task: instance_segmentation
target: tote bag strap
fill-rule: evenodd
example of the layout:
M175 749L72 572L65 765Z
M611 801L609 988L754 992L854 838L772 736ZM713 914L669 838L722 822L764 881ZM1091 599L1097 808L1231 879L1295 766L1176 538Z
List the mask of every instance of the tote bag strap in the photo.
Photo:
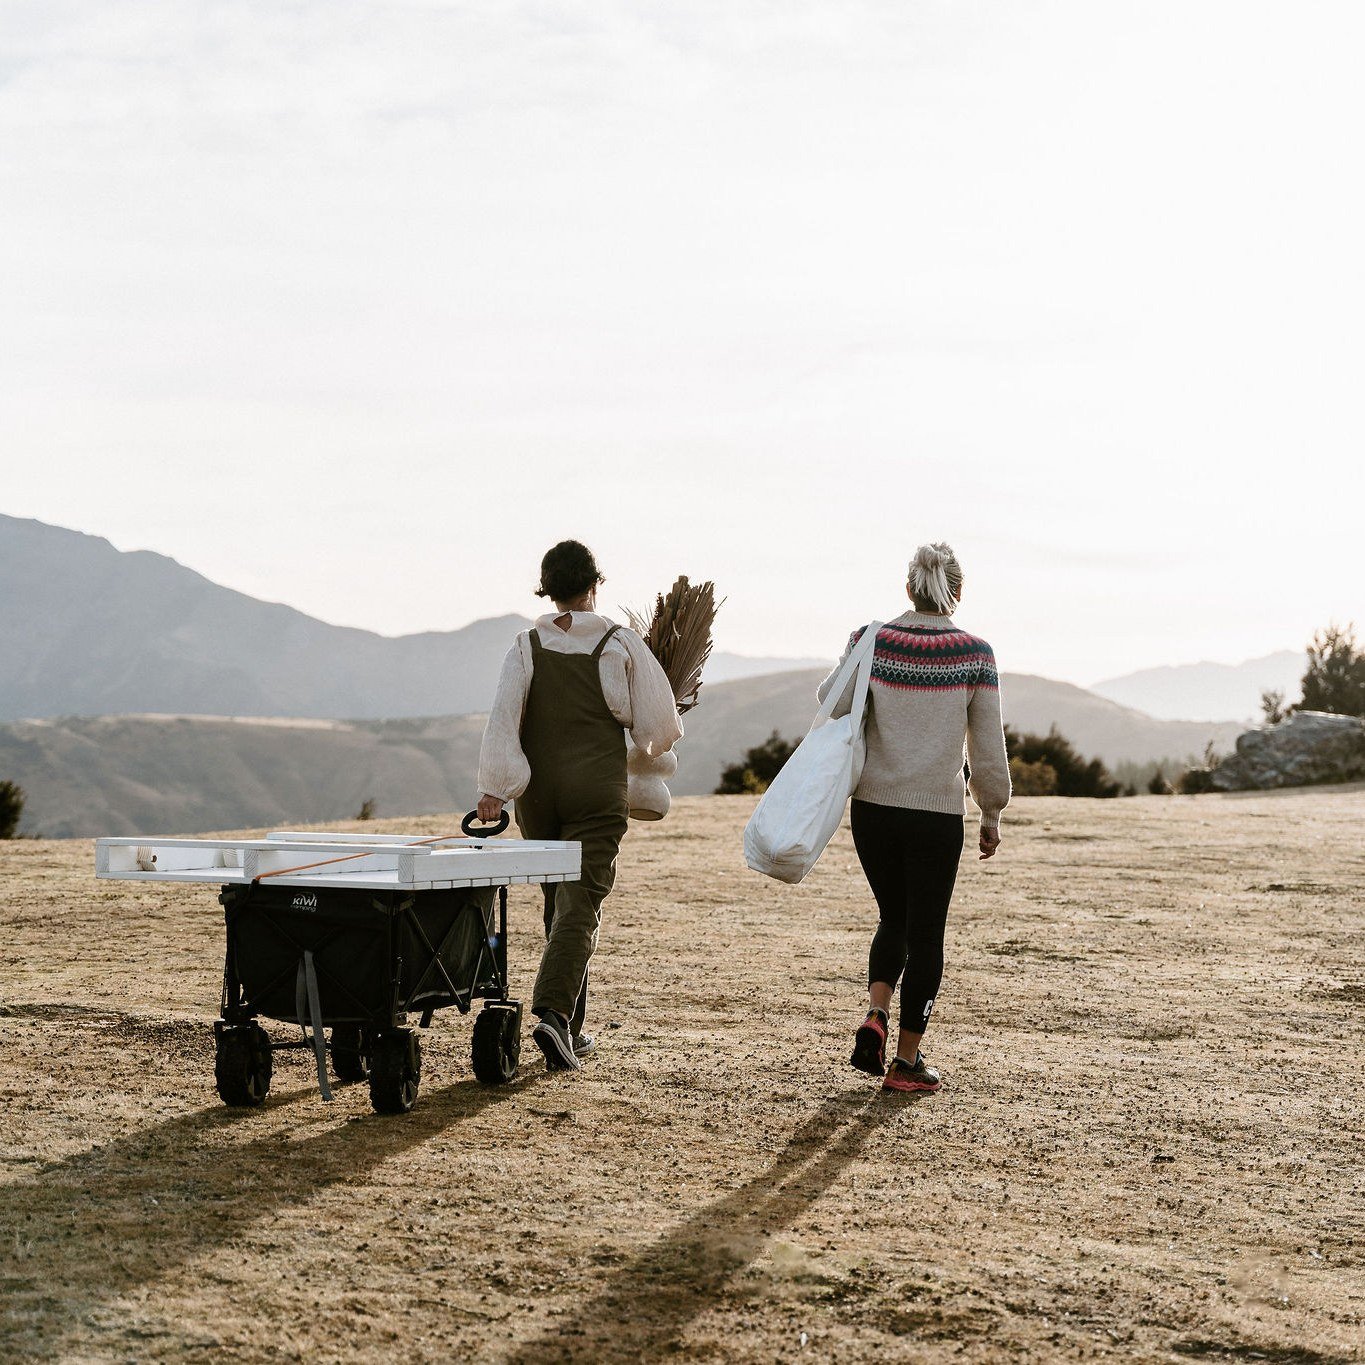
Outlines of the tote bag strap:
M882 623L875 621L870 623L861 643L865 640L869 642L861 663L850 712L855 730L860 728L863 720L874 662L877 639Z
M851 676L857 670L857 680L850 713L855 725L860 724L869 686L877 635L883 623L874 620L868 626L844 663L819 709L811 728L815 729L828 721L835 706L847 687Z

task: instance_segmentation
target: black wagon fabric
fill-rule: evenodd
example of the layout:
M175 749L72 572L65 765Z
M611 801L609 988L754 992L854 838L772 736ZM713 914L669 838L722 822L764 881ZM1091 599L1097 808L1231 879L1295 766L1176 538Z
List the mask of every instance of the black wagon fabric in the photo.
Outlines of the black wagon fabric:
M378 896L371 892L342 889L253 886L227 889L224 896L230 972L237 977L249 1012L280 1020L298 1019L298 970L306 950L312 955L324 1023L386 1020L393 1012L451 1003L466 1008L471 994L494 979L489 953L506 951L494 936L494 888L480 888Z

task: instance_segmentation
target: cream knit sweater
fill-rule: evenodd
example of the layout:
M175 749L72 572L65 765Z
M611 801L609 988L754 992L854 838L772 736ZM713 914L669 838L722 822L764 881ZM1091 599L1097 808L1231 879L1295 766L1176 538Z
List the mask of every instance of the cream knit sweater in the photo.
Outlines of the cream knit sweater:
M909 611L879 629L868 699L866 726L867 758L854 798L877 804L948 813L964 812L963 745L971 772L970 793L980 809L982 827L996 827L1012 791L1004 741L997 670L990 644L958 628L950 618ZM833 709L835 717L849 713L854 686L851 681ZM821 683L818 694L823 702L834 682L838 667ZM862 635L865 627L854 631L841 663Z
M639 634L624 626L608 642L599 658L598 669L607 708L640 750L655 756L670 748L684 734L667 676ZM479 792L507 800L522 795L530 782L531 766L521 745L520 732L533 671L533 655L527 634L520 634L505 657L481 747L478 778ZM559 614L542 615L533 626L544 649L571 654L591 654L613 622L595 612L574 612L567 632L555 624Z

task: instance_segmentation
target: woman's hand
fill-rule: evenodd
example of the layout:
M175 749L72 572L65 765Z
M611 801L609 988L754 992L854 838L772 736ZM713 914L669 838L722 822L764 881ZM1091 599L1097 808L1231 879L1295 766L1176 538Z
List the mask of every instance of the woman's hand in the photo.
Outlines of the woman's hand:
M1001 838L999 828L982 826L980 830L979 846L980 850L979 860L985 860L994 856L1001 843Z
M482 794L477 805L477 814L481 823L490 824L497 822L500 817L505 803L503 799L486 794Z

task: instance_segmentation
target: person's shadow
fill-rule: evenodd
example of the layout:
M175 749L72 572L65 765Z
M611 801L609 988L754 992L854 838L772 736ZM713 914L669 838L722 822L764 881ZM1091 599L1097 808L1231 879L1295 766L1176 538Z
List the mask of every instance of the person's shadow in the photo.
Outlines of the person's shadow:
M293 1204L304 1204L329 1185L343 1184L490 1107L515 1098L544 1075L538 1069L505 1086L489 1087L470 1079L423 1094L412 1114L392 1119L367 1119L295 1135L274 1125L254 1139L225 1145L215 1137L229 1127L253 1123L258 1114L215 1105L139 1131L95 1150L51 1162L0 1189L0 1289L6 1318L0 1325L0 1355L10 1358L64 1357L77 1335L115 1299L164 1277L201 1252L231 1243L252 1225ZM667 1349L687 1323L713 1303L729 1279L758 1256L769 1234L795 1221L860 1156L883 1120L903 1107L860 1091L829 1098L793 1133L766 1170L704 1207L613 1273L606 1285L508 1358L520 1365L568 1359L642 1358ZM272 1109L316 1094L311 1085L271 1097Z
M906 1108L906 1101L861 1090L828 1098L790 1137L769 1167L728 1194L712 1201L616 1270L603 1288L567 1312L559 1323L506 1356L509 1365L542 1365L571 1360L647 1360L679 1351L681 1331L696 1317L717 1302L728 1281L758 1256L772 1233L795 1222L863 1152L884 1121Z
M247 1227L292 1204L304 1204L326 1186L351 1181L390 1158L493 1106L513 1098L544 1074L536 1070L505 1086L487 1086L470 1079L422 1094L412 1113L396 1118L369 1118L295 1136L276 1127L239 1145L214 1141L222 1129L254 1122L261 1114L214 1105L147 1128L96 1149L52 1162L0 1189L0 1294L6 1305L0 1324L0 1358L64 1356L71 1332L119 1296L163 1277L200 1252L230 1242ZM308 1087L271 1096L271 1110L317 1093Z

